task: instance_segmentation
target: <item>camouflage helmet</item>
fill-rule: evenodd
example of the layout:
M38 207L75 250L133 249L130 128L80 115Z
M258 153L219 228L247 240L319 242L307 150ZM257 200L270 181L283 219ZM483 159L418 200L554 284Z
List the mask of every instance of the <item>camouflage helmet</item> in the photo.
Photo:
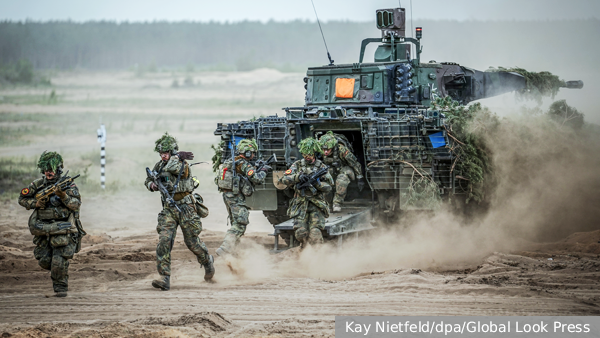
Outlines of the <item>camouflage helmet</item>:
M244 139L240 141L239 142L236 148L239 153L242 154L248 151L256 153L258 151L258 147L257 142L253 139Z
M312 137L309 137L304 139L299 143L298 147L301 154L306 155L312 155L323 152L319 143L316 139Z
M178 151L178 149L177 140L172 136L167 133L169 132L165 132L165 134L155 141L155 151L161 153L166 152L170 152L172 153Z
M324 149L330 149L334 148L338 141L332 131L328 131L327 133L323 135L319 138L319 142L320 146Z
M60 171L63 167L63 160L60 154L56 152L52 152L44 151L41 155L38 161L37 166L42 174L46 171L52 171L56 173L60 173Z

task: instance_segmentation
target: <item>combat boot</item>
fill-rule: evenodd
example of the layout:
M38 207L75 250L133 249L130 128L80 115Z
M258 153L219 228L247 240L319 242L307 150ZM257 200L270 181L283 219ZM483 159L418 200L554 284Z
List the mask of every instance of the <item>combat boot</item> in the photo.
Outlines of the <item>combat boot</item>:
M67 292L55 292L54 297L67 297Z
M203 266L205 270L204 280L206 281L210 281L214 275L215 274L214 259L212 255L209 255L208 262L204 264L203 265Z
M341 212L341 206L338 204L333 204L332 211L332 212L337 213L337 212Z
M152 285L153 287L161 289L162 291L166 291L170 290L170 276L166 275L161 277L163 277L163 278L158 280L154 280L152 281Z

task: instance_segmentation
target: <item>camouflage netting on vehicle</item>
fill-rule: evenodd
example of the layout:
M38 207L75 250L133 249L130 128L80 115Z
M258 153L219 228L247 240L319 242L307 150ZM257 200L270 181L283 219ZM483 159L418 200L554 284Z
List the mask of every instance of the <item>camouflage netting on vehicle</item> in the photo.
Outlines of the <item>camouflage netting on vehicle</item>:
M573 128L574 129L581 129L584 124L584 114L579 112L576 108L569 106L566 102L566 100L562 100L552 103L549 108L548 114L552 120L562 125L565 125Z
M495 72L504 71L517 73L525 77L526 81L526 87L518 92L520 98L531 100L535 100L541 103L541 99L544 97L549 97L554 98L558 92L560 88L566 85L565 81L560 79L559 77L547 71L537 72L530 72L519 67L511 68L497 67L499 68L491 68L485 71L490 72Z
M211 149L213 149L214 153L213 157L212 158L212 168L213 172L217 172L222 160L223 152L223 146L224 148L226 142L222 141L217 145L211 145Z
M490 155L490 151L486 144L482 134L490 132L497 127L500 121L497 116L479 103L473 104L467 107L462 105L448 96L444 99L438 98L432 103L432 108L442 111L446 117L447 133L452 140L451 145L451 150L455 157L451 170L455 173L458 180L467 181L467 203L472 200L480 202L485 198L486 187L493 183L493 168Z
M413 208L432 210L438 209L441 204L441 200L438 186L425 171L416 170L413 174L407 191L401 193L401 209L407 210Z
M37 166L42 174L46 171L53 170L51 171L56 172L58 168L62 165L63 161L61 155L56 152L50 152L44 151L40 157Z

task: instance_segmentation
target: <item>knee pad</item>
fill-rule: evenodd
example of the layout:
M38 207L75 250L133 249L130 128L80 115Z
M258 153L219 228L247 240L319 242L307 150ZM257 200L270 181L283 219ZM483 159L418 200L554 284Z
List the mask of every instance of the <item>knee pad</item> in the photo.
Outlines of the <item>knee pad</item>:
M295 232L295 236L298 241L301 241L308 237L309 235L308 231L303 226L302 228L298 228Z

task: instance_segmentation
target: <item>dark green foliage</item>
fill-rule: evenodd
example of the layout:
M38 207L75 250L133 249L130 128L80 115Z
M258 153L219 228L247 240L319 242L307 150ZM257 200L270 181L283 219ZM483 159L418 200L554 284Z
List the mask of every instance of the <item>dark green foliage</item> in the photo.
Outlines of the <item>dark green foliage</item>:
M541 103L542 97L549 97L554 98L558 92L561 86L565 86L565 81L561 80L558 76L546 71L540 72L530 72L524 69L516 67L517 68L508 68L498 67L498 69L490 69L487 71L504 71L517 73L525 77L526 81L526 87L518 92L519 96L524 99L535 100Z
M155 151L160 153L163 152L171 152L174 150L178 150L177 139L172 136L167 133L169 132L165 132L165 134L155 141Z
M37 166L40 170L41 173L52 170L52 171L57 172L57 169L62 166L63 162L62 156L56 152L50 152L44 151L40 157L38 161Z
M579 112L576 108L569 106L566 102L566 100L561 100L555 102L551 104L547 113L551 119L562 125L566 125L578 130L582 128L584 124L584 114Z
M213 149L214 153L213 157L212 158L212 168L213 172L217 172L218 168L221 163L223 153L222 152L223 147L224 147L226 142L222 141L217 145L211 145L211 149Z
M312 137L309 137L304 139L299 143L298 148L301 154L310 154L308 155L317 154L322 154L323 152L320 145L318 141Z
M486 190L492 183L493 168L490 156L490 151L485 142L483 134L490 132L498 126L499 120L497 116L479 103L473 104L467 107L461 105L448 96L444 99L438 98L432 103L432 108L440 110L445 114L449 137L452 139L451 144L455 160L452 167L459 180L467 181L468 192L467 203L471 200L480 202L484 199Z

